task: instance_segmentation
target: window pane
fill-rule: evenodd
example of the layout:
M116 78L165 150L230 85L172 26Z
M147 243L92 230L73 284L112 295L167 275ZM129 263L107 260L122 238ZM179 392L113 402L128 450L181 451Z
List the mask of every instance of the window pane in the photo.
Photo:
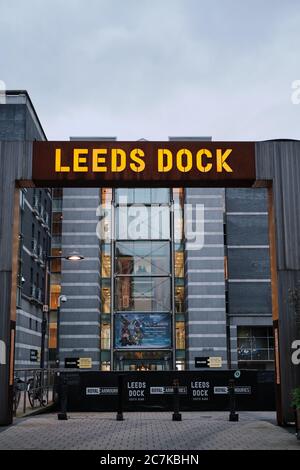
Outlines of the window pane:
M115 197L117 203L123 203L127 202L128 204L139 203L147 204L156 203L160 204L164 203L168 203L170 198L170 192L168 188L122 188L116 190Z
M176 349L185 349L185 326L184 322L176 322Z
M101 326L101 349L106 349L104 350L110 349L110 323L102 323Z
M175 252L175 277L179 277L183 278L184 276L184 254L182 251L179 251Z
M111 203L112 199L112 189L110 188L102 188L101 191L101 204L107 204Z
M184 313L184 287L182 286L175 286L175 309L176 313Z
M130 277L124 276L116 279L116 294L115 301L116 309L120 311L138 311L149 312L153 311L157 312L162 311L170 311L170 279L159 277L154 278L146 277Z
M110 314L111 308L111 301L110 286L103 285L103 281L102 283L101 292L101 297L102 313L109 314Z
M131 205L129 206L119 206L116 210L116 236L118 239L129 240L141 240L150 239L157 240L170 238L170 211L169 206L155 205L150 207L143 205Z
M170 273L170 246L169 242L118 242L116 245L116 273L121 274L149 275L154 274L166 275Z
M106 245L102 244L101 249L101 276L106 278L111 276L111 266L110 245Z

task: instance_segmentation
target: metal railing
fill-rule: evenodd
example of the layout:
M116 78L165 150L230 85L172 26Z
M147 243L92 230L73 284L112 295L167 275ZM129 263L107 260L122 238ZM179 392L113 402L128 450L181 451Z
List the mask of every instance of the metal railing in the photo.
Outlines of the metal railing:
M27 369L15 369L14 374L13 406L14 417L19 417L26 414L34 409L41 409L55 401L55 393L54 380L56 373L56 369L41 369L37 368L31 369L25 368Z

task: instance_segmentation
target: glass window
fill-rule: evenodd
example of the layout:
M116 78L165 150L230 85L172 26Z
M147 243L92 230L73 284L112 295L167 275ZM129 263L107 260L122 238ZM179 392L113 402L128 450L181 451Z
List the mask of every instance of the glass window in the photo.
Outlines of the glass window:
M51 349L55 349L57 346L57 324L55 323L49 323L49 348Z
M106 350L110 349L110 323L104 322L101 325L101 349Z
M129 277L125 276L116 278L116 283L115 306L118 311L133 311L152 312L150 311L161 312L170 311L170 278L160 277Z
M138 205L130 205L128 206L119 206L116 210L116 238L123 240L140 240L151 239L155 240L168 239L170 238L170 210L169 206L157 205L152 206Z
M179 206L183 206L184 204L184 188L173 188L173 196L174 204L178 204Z
M184 313L185 310L184 305L184 296L185 298L184 291L184 286L176 285L175 286L175 312L178 313Z
M56 310L58 306L58 298L61 293L61 285L59 284L51 284L50 289L50 309L52 310Z
M185 349L185 323L183 322L176 322L176 349Z
M183 360L177 360L176 363L176 370L185 370L185 361Z
M238 357L239 361L259 361L274 360L274 349L273 332L271 327L250 327L242 326L238 328Z
M110 371L110 362L108 361L102 361L101 364L101 370L104 371Z
M101 276L105 278L109 278L111 275L111 260L110 249L111 249L110 245L106 244L102 244L101 247Z
M116 203L120 203L122 204L126 203L131 204L137 203L148 204L160 204L169 203L170 197L170 190L167 188L121 188L116 190Z
M175 251L175 277L178 277L183 278L184 276L184 252L182 251Z
M61 258L59 258L57 259L51 260L51 272L54 273L60 273L61 271ZM56 256L60 257L62 254L61 250L58 248L52 248L51 251L51 256Z
M101 299L102 309L102 313L106 314L110 314L111 310L111 291L109 281L106 283L103 278L101 285Z
M150 275L168 275L170 272L170 242L142 242L138 241L136 242L116 242L116 273L119 274Z
M110 188L102 188L101 191L101 204L110 204L112 200L112 189Z

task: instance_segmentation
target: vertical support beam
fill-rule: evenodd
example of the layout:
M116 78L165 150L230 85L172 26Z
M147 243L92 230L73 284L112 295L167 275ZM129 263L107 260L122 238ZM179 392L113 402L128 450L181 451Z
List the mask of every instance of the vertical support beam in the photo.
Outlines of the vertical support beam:
M111 228L111 245L110 249L111 267L111 293L110 291L111 299L110 303L111 307L111 324L110 347L110 370L113 371L114 369L114 321L115 299L115 295L114 291L115 287L115 211L115 188L112 192L111 211L111 222L110 220Z
M170 241L171 239L170 247L171 255L170 259L171 263L171 304L172 338L172 368L175 372L176 368L176 319L175 296L175 254L174 231L174 206L173 189L170 189L170 200L169 204L170 212Z
M279 309L278 294L279 296L278 287L277 265L276 248L276 232L273 195L273 189L272 186L268 188L268 206L269 228L270 261L272 298L272 312L274 336L275 360L275 383L276 401L277 421L279 425L283 425L282 395L281 390L280 356L279 333Z
M8 425L12 423L13 417L13 393L14 371L15 334L16 322L16 304L18 261L19 233L19 190L14 188L14 181L9 180L1 184L0 204L1 212L1 245L0 256L3 257L0 267L0 289L1 293L0 302L0 342L4 345L5 357L0 362L0 425Z

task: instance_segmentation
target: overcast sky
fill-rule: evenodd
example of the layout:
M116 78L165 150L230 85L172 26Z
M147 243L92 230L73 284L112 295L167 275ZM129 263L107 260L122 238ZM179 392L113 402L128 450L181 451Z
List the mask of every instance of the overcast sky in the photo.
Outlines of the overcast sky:
M157 140L177 135L192 136L211 135L214 140L254 140L283 137L300 139L300 104L291 104L292 82L300 79L300 4L299 0L113 0L0 0L0 79L6 83L7 89L25 89L29 92L48 138L52 140L67 139L71 136L117 136L119 140L143 138Z

